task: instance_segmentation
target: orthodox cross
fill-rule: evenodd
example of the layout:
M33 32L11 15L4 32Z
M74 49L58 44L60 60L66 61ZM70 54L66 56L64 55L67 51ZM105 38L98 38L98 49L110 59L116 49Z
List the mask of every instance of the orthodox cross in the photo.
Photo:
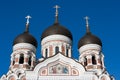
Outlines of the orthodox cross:
M56 9L55 16L58 16L58 9L61 8L57 5L53 7Z
M87 16L85 18L86 22L86 26L87 28L89 26L88 19L89 21L89 17Z
M27 19L26 26L26 32L29 32L29 21L31 17L32 19L32 17L28 15L29 16L24 17Z
M89 17L87 15L84 19L86 20L86 26L87 32L90 32L89 25L89 21L88 23Z
M29 24L30 17L31 19L32 17L28 15L28 16L25 17L27 20L26 24Z

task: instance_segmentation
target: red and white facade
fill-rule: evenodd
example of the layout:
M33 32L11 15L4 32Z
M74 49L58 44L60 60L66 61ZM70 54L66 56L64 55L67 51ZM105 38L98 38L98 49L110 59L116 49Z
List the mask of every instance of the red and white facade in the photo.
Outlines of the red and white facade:
M68 37L61 35L51 35L53 36L49 36L43 39L41 43L42 47L42 52L43 58L40 58L37 62L36 59L36 55L35 57L36 52L36 48L32 45L27 43L20 43L13 46L13 52L11 55L11 63L10 68L7 74L2 76L1 79L2 80L114 80L108 73L105 68L104 63L104 57L101 50L101 46L100 46L96 44L89 44L82 46L79 50L80 53L79 60L75 60L71 58L72 51L71 53L72 42ZM21 54L24 55L23 63L19 61L20 59ZM58 47L60 52L59 51L56 55L55 52L55 48ZM92 58L94 55L94 63ZM29 59L31 59L31 63L29 63ZM48 50L49 51L45 52L47 48ZM68 51L65 50L69 49L68 50Z

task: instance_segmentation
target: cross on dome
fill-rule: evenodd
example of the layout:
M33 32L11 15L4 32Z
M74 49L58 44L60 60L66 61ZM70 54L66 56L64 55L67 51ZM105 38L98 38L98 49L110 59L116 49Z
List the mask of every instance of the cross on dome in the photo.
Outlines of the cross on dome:
M58 9L61 8L57 5L55 5L54 8L56 9L55 16L58 16Z
M58 23L58 9L61 8L57 5L55 5L54 8L56 9L55 16L56 20L55 18L55 23Z
M87 16L85 17L86 23L86 25L89 26L88 19L89 21L89 17Z
M88 23L89 17L87 16L83 18L86 20L86 28L88 34L90 32L89 25L89 21Z
M27 20L26 24L30 24L29 23L30 18L33 18L29 15L25 17Z
M29 15L25 17L27 19L26 24L26 32L30 31L29 30L29 22L30 18L33 18Z

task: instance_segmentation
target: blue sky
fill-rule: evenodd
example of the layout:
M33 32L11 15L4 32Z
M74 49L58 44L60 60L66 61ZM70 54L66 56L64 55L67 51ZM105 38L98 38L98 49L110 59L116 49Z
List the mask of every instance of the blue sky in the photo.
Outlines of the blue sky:
M120 79L120 70L119 59L120 53L119 55L120 46L119 48L120 42L120 1L118 0L0 0L0 76L2 76L2 74L6 74L9 68L10 62L10 56L12 52L12 45L14 38L25 30L25 23L26 21L25 16L30 15L33 17L30 21L30 31L32 35L36 38L39 44L37 45L39 45L37 49L37 58L39 58L41 53L40 52L40 38L43 31L48 27L54 23L55 8L53 10L53 6L57 4L61 7L59 10L59 22L64 26L70 30L73 35L73 58L77 58L79 54L77 49L77 45L79 40L85 33L85 20L83 19L86 15L90 17L90 22L89 20L91 32L97 36L102 40L103 46L102 52L104 53L105 59L105 65L108 72L112 75L118 80Z

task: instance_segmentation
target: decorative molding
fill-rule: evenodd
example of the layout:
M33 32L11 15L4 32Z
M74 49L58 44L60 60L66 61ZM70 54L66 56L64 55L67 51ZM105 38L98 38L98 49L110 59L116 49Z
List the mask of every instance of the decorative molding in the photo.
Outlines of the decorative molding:
M79 47L79 51L81 54L85 51L90 50L94 50L101 51L101 46L100 46L96 44L88 44L86 45L85 45L80 48Z
M64 41L65 43L72 44L72 43L71 39L63 35L59 35L57 34L55 35L51 35L46 37L41 41L41 45L43 45L48 42L51 41Z
M70 58L66 57L60 53L58 53L58 54L52 57L48 58L45 60L36 65L36 66L33 71L26 71L27 76L32 75L33 76L38 75L40 74L40 70L44 68L42 67L47 67L53 64L53 65L59 63L59 62L67 65L70 65L71 68L77 70L79 74L80 75L76 75L79 76L83 74L84 74L85 70L85 68L78 62ZM47 70L48 72L48 67ZM71 74L71 71L70 72ZM76 73L77 73L77 72L76 71ZM62 75L61 74L61 76L62 76ZM38 76L36 76L36 77L37 77Z
M19 43L13 46L13 51L15 51L21 49L27 49L33 51L35 54L36 50L35 46L31 45L33 44L25 43Z

